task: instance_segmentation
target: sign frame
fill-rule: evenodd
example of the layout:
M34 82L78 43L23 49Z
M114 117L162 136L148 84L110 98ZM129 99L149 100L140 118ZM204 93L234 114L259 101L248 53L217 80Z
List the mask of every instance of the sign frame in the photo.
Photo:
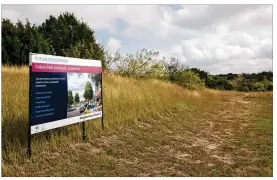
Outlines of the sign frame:
M82 122L82 131L83 141L87 140L86 139L86 134L85 121L101 118L101 127L103 131L104 129L104 113L103 82L103 68L101 60L94 60L79 58L66 57L60 56L56 56L43 54L39 54L30 52L29 55L29 99L28 120L28 146L27 153L30 158L31 156L31 136L34 134L45 131L74 124L81 122ZM34 129L36 126L35 127L31 126L32 110L32 100L31 102L32 94L32 70L33 62L32 55L38 55L50 57L54 58L67 59L71 59L73 63L80 66L78 62L78 64L76 64L76 60L80 61L85 60L85 61L81 63L84 68L83 64L88 66L88 61L92 62L93 61L99 64L100 64L101 69L101 73L99 73L101 77L101 82L100 80L101 86L101 102L102 108L101 106L101 111L96 111L94 114L101 112L101 115L97 115L92 119L88 117L94 113L91 113L82 117L78 116L76 117L80 117L80 121L73 121L66 123L60 123L65 120L70 120L70 118L61 119L53 121L48 123L51 123L51 125L55 124L55 127L51 128L52 127L40 130L42 131L35 132ZM55 62L53 65L62 65L60 64ZM71 117L75 119L77 118L75 117ZM61 72L63 71L59 71L57 72ZM69 66L71 65L66 65ZM48 71L43 71L46 72Z

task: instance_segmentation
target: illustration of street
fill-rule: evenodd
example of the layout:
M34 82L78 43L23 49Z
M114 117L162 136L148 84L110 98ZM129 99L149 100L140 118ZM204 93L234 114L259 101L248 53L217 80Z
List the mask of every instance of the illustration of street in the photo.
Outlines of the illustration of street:
M81 115L85 110L86 108L86 106L82 104L78 104L76 107L68 109L67 112L67 118L68 118Z

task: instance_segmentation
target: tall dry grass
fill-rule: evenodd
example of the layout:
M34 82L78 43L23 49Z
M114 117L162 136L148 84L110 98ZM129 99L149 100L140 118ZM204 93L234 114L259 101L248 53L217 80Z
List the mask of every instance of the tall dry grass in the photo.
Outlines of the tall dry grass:
M247 144L258 153L258 157L262 157L262 161L270 166L260 165L257 161L256 166L268 170L268 174L272 174L271 162L272 152L272 111L271 107L272 97L272 92L258 93L250 93L222 91L207 89L199 91L190 91L174 84L152 79L141 80L119 76L106 72L103 77L104 115L105 131L101 130L100 118L86 122L88 140L83 144L80 123L32 135L32 158L28 159L26 155L27 148L29 84L28 67L11 67L3 66L2 72L2 171L4 176L24 176L42 173L42 176L56 173L60 176L64 173L68 175L87 176L87 171L93 174L110 175L110 170L114 170L110 154L120 152L116 158L121 159L121 153L130 156L130 148L135 154L140 146L136 138L143 138L143 147L147 143L152 144L155 150L157 145L163 148L166 143L171 144L173 135L179 137L180 133L188 131L195 132L195 135L183 136L181 143L173 142L178 150L183 149L184 140L191 138L211 138L210 134L221 132L225 135L225 129L234 129L241 133L241 121L248 118L249 128L244 134L234 133L237 144L228 144L232 142L228 140L223 145L227 147L235 147L234 150L226 148L223 152L228 151L238 158L242 156L237 150ZM156 134L155 139L150 131L140 129L138 136L128 136L123 146L128 146L132 140L131 146L122 151L122 145L98 145L104 138L108 142L114 136L108 136L116 132L118 136L126 134L120 132L129 127L134 128L144 120L151 121ZM190 164L182 168L192 172L190 168L195 169L196 174L205 172L198 164ZM245 168L244 163L253 165L252 161L256 156L248 155L247 161L238 159L238 167ZM158 158L148 158L156 154L156 150L147 156L142 149L140 158L152 159L156 163ZM99 149L106 148L102 153L89 155L92 145ZM207 168L206 173L222 174L223 167L221 163L214 172ZM204 159L205 154L197 147L193 154ZM168 128L172 131L165 142L164 132L167 132ZM202 130L215 128L203 135ZM258 134L253 142L252 133ZM53 173L51 168L57 168L57 172ZM157 156L167 156L166 152ZM36 165L40 167L29 170ZM240 174L249 175L247 171ZM259 130L252 132L253 127ZM113 153L110 149L117 148ZM160 158L160 162L165 161ZM133 170L130 167L129 172ZM38 170L42 172L33 172Z
M105 130L117 128L123 124L135 122L139 118L156 115L168 112L175 108L186 106L191 101L196 101L203 96L214 96L209 92L191 92L175 84L172 84L157 80L141 80L119 76L109 73L105 73L103 77L103 90L104 112L104 118ZM10 67L4 66L2 69L2 151L4 160L11 161L19 160L26 155L28 127L29 75L28 67ZM32 136L32 149L39 151L43 150L47 147L51 149L60 147L66 144L80 141L82 130L78 124L48 131ZM88 136L92 133L101 131L100 120L93 120L86 123Z

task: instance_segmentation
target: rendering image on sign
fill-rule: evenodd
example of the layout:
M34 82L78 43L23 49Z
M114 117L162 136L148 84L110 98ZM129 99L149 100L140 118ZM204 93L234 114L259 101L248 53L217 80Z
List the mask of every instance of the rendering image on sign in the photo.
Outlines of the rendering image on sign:
M30 123L30 130L32 134L64 126L97 118L102 117L102 72L101 61L95 60L86 60L82 59L48 55L30 53Z

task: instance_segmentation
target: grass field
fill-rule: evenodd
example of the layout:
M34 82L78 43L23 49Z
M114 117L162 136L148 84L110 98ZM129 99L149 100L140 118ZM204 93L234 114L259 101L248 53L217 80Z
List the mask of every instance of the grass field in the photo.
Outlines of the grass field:
M209 90L190 91L176 85L154 80L138 80L120 77L112 74L104 74L104 109L105 115L104 120L106 129L102 132L99 119L86 122L88 138L84 143L82 140L80 124L73 125L45 132L32 136L32 155L30 159L26 156L27 144L28 102L28 67L2 67L2 176L273 176L273 101L272 92L256 93L245 93Z

